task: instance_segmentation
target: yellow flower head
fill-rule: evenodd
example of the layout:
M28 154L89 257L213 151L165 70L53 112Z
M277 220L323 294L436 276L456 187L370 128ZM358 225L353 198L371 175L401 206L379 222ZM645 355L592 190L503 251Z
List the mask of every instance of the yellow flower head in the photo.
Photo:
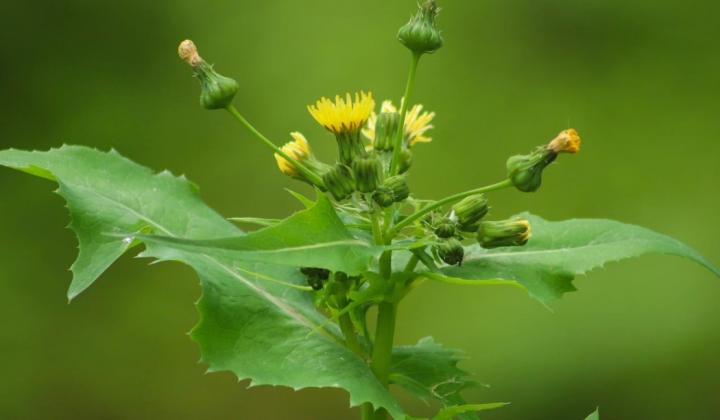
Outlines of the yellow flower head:
M404 125L404 131L405 139L410 147L418 143L425 143L429 142L433 139L425 135L426 132L434 127L431 123L436 114L433 112L422 112L423 108L422 104L415 104L406 114ZM367 126L363 130L363 134L369 139L374 141L375 137L375 127L377 120L377 116L374 112L369 118ZM382 103L381 112L397 112L396 107L388 100Z
M576 130L571 128L562 131L546 146L555 153L559 153L564 152L573 154L579 152L581 143L580 137Z
M285 153L296 160L300 162L306 161L310 156L311 150L308 142L304 136L299 132L294 132L290 133L293 141L287 143L280 149ZM292 177L300 177L300 174L297 168L290 162L278 154L273 155L281 172Z
M355 94L354 101L349 93L343 98L337 95L334 102L324 97L317 101L315 105L308 106L308 110L315 120L325 128L335 134L344 134L356 131L364 125L370 116L374 108L375 104L371 93L360 92Z

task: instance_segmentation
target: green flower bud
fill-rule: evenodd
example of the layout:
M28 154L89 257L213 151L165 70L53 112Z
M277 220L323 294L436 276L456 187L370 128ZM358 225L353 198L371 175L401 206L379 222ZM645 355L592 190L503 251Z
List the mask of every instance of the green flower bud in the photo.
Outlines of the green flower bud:
M453 212L457 219L460 230L467 232L473 232L477 230L477 223L488 213L488 201L483 194L478 194L467 197L453 206L452 208Z
M410 168L412 164L412 153L408 148L401 150L399 165L398 169L400 174L407 172Z
M544 147L540 147L530 154L526 155L516 155L509 158L506 164L508 177L516 188L523 192L532 192L536 191L540 188L542 181L542 173L545 168L556 159L557 154Z
M456 225L453 221L448 218L443 218L436 223L434 229L434 233L440 238L450 238L454 236L456 232Z
M439 12L439 8L434 0L426 0L419 8L418 12L413 16L409 22L400 28L398 35L400 42L414 53L417 54L432 53L439 49L443 44L443 39L440 32L436 26L435 20Z
M502 221L485 221L480 224L477 235L477 239L480 245L484 248L493 248L507 246L521 246L527 243L531 235L531 228L529 222L524 219L510 219Z
M374 156L367 156L369 157L356 159L352 165L354 175L356 182L357 191L368 193L376 190L382 178L382 167L380 161Z
M239 89L238 83L233 79L218 74L213 68L213 66L207 63L199 56L195 44L190 40L185 40L180 45L178 49L178 53L180 57L193 67L194 73L200 82L201 90L200 102L203 107L207 109L219 109L226 108L232 101Z
M461 265L464 257L464 249L462 245L456 238L451 238L446 241L444 241L437 245L435 248L438 255L444 262L450 265Z
M562 131L546 145L538 147L536 150L527 155L517 155L509 158L506 165L509 178L517 189L524 192L532 192L536 191L541 187L543 170L557 158L558 154L563 153L575 154L579 152L581 143L580 137L576 130L571 128Z
M408 198L410 192L405 177L401 175L397 175L386 179L373 195L373 199L382 207L387 207L396 202L400 202Z
M310 285L315 291L322 289L324 281L328 279L330 274L329 270L324 269L320 268L308 267L304 267L299 270L306 276L309 287Z
M350 170L348 167L342 164L337 164L323 174L322 178L326 188L333 196L338 201L348 198L355 190L355 183Z
M393 141L399 125L399 114L396 112L381 112L377 118L375 125L373 145L373 149L380 151L388 151L393 150Z
M388 188L381 186L377 190L373 195L373 200L379 205L384 208L391 206L395 201L392 191Z
M345 132L336 134L336 138L338 146L340 161L344 164L351 165L354 160L358 158L362 158L368 155L364 145L359 131L353 131L349 132Z

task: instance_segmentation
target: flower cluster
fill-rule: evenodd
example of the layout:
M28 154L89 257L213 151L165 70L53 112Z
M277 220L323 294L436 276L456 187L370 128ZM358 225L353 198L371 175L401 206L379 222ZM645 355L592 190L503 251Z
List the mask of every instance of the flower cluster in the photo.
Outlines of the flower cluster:
M465 252L464 243L471 238L483 248L525 245L531 237L531 226L527 220L515 218L497 221L484 220L490 209L486 193L500 188L513 187L522 192L535 192L541 187L543 170L562 153L577 153L580 148L580 137L574 129L563 130L547 144L537 147L528 154L511 156L506 162L507 178L499 183L454 195L442 200L426 202L412 198L406 177L411 166L414 146L432 141L429 134L436 116L418 104L410 105L411 87L418 61L422 55L437 51L444 42L435 22L439 10L434 0L426 0L415 15L398 33L399 40L411 51L413 58L408 87L397 108L390 100L383 101L378 113L372 92L347 93L330 99L323 97L307 107L312 118L336 138L338 156L334 162L323 163L313 155L309 141L299 132L290 133L292 140L279 147L261 134L230 104L238 89L236 81L220 75L200 57L192 41L184 41L179 48L180 57L190 64L201 83L201 104L208 109L225 108L272 149L279 169L285 175L307 183L332 196L339 211L370 222L367 226L378 244L387 245L398 239L413 237L423 250L428 249L437 261L453 265L462 263ZM314 276L314 286L319 282Z

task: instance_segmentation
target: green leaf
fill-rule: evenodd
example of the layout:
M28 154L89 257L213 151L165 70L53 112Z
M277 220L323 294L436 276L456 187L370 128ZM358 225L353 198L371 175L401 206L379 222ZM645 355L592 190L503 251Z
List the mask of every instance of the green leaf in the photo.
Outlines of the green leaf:
M274 225L281 221L281 219L260 218L254 217L235 217L233 218L228 218L230 221L241 224L257 225L265 227Z
M600 420L599 413L599 408L596 409L596 410L585 418L585 420Z
M385 408L396 418L403 418L402 409L385 388L377 381L366 363L344 347L335 324L318 328L327 319L314 308L311 294L286 285L303 285L304 279L297 268L258 262L237 261L222 254L196 252L175 246L171 241L149 242L143 255L161 260L175 260L191 266L200 276L204 295L197 304L201 319L191 334L201 347L202 359L212 371L226 370L235 373L239 379L250 379L252 385L281 385L298 389L306 387L338 387L349 391L352 405L370 402L375 406ZM124 158L114 151L104 152L82 147L65 146L46 152L0 151L0 163L60 183L59 194L65 198L73 220L70 227L78 234L81 254L73 266L74 276L69 295L74 296L86 288L133 243L137 235L121 237L117 234L151 231L175 239L200 239L237 237L241 231L203 203L192 184L167 172L157 174ZM266 233L255 236L247 246L275 245ZM329 213L333 209L321 200L312 211ZM293 219L306 221L316 227L309 213ZM312 232L324 239L339 232ZM297 244L300 238L295 236L292 243Z
M261 262L299 267L319 267L334 271L342 271L352 275L361 274L369 268L373 261L384 249L354 237L340 220L326 195L320 195L312 207L298 212L286 219L272 226L261 229L246 235L210 240L194 240L182 238L148 235L137 235L145 242L162 242L170 246L194 252L209 253L232 260L239 260Z
M527 245L519 247L507 247L485 250L476 245L468 248L463 266L444 266L439 273L425 273L427 277L437 280L474 285L483 285L495 282L516 282L528 290L530 295L544 303L548 303L575 289L572 282L575 277L610 262L648 254L665 254L686 257L700 264L720 277L720 271L695 250L677 240L642 227L603 219L575 219L558 222L550 222L536 216L524 214L519 216L529 219L533 234Z
M416 344L411 346L398 346L393 349L390 374L391 382L401 386L414 395L424 401L436 400L444 407L451 407L466 404L460 393L465 389L480 385L471 379L470 374L460 369L457 365L463 358L463 351L445 348L436 342L430 337L425 337ZM455 414L459 419L477 419L476 415L468 411L463 414L459 413Z
M440 411L432 420L443 420L460 419L467 418L462 416L474 412L490 410L504 407L510 404L509 403L503 402L498 402L494 403L471 404L449 407ZM470 418L477 418L477 416L473 417L467 417Z
M151 231L161 234L193 238L213 238L239 234L239 230L203 203L198 194L197 188L183 177L176 177L167 172L155 175L148 169L130 161L113 150L107 153L84 147L65 146L46 152L31 152L12 150L0 151L0 165L9 167L58 182L59 186L57 193L65 198L72 220L69 227L76 233L79 243L79 255L72 267L73 279L67 295L71 300L88 287L118 258L133 244L132 237L111 236L106 233L125 233Z

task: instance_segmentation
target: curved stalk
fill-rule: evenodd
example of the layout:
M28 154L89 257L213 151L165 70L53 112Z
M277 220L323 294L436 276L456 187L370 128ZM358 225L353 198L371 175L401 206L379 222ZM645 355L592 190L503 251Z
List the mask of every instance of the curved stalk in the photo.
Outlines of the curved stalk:
M261 133L251 124L247 121L233 105L229 105L226 109L233 117L245 126L248 130L276 153L291 163L310 181L317 186L324 187L324 183L321 177L311 170L306 166L290 156Z

